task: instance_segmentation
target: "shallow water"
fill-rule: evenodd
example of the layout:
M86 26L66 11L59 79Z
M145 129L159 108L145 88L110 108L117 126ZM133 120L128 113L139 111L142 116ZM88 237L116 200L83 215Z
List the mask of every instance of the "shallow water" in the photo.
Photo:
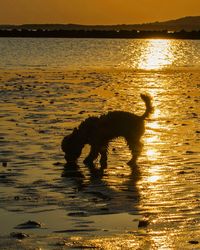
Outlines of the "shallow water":
M200 74L198 70L174 70L170 69L162 70L88 69L78 70L46 68L42 67L38 69L2 69L0 76L1 129L0 134L1 159L0 174L0 218L1 224L0 231L1 239L0 248L7 249L18 247L17 249L53 249L90 247L104 249L140 249L199 249L200 236L200 177L199 173L200 165L200 128L199 124L200 84ZM111 110L122 110L142 114L144 110L144 104L140 98L140 93L148 92L152 96L155 109L154 113L146 123L146 131L143 137L144 148L138 160L138 167L132 170L126 163L132 158L123 138L112 142L109 148L108 166L102 178L91 175L82 162L88 152L89 148L85 147L79 162L79 170L65 168L65 162L60 147L63 136L71 132L73 128L90 115L99 115ZM25 232L31 236L24 240L23 244L14 242L9 238L10 232ZM17 229L18 225L30 220L41 222L41 228ZM148 222L141 228L139 223L144 221Z

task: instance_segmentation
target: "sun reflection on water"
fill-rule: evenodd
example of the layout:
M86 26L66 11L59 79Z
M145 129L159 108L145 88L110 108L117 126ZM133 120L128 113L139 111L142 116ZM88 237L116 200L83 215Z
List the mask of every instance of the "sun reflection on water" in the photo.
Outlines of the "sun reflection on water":
M153 99L152 102L153 102L154 110L147 124L146 132L144 138L143 138L145 146L145 151L144 153L150 163L147 175L145 179L149 184L150 186L155 184L154 183L156 182L163 178L162 174L160 171L160 166L156 164L155 166L154 164L161 156L160 146L162 145L161 138L161 129L160 114L161 116L160 104L158 100L154 100L154 98L157 99L156 97L159 96L159 90L158 88L154 88L149 91Z
M147 137L144 139L146 144L151 144L158 140L159 138L159 136L157 135L153 135L149 137Z
M145 44L141 54L140 59L138 64L138 68L141 69L148 70L152 70L161 69L172 64L173 60L173 56L171 42L170 40L163 40L161 39L157 40L153 39L151 40L147 40L149 41Z
M159 180L160 178L160 176L158 175L152 175L154 176L149 176L147 180L149 182L155 182Z
M154 121L152 122L151 122L149 126L152 131L157 130L159 130L160 126L159 122L158 121Z

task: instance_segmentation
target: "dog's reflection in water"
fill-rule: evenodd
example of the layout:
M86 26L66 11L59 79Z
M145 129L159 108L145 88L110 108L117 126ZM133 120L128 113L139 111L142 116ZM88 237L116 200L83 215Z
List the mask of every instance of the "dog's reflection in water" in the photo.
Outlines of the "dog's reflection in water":
M79 165L76 163L66 163L64 166L64 168L62 173L62 177L67 179L68 180L73 181L78 190L81 190L83 187L84 179L84 175L80 169Z
M101 181L103 179L107 169L107 165L106 167L99 166L101 167L98 168L95 163L88 163L87 166L88 171L89 169L89 183L88 182L88 179L83 172L80 167L76 162L72 162L70 163L66 163L63 170L62 177L72 180L76 183L78 189L82 189L85 185L85 181L87 178L87 184L92 183ZM136 158L136 161L131 164L132 165L128 164L131 170L130 174L128 178L128 182L130 181L131 186L135 186L136 182L139 180L141 176L140 169L136 162L137 161L137 157L139 157L139 152Z
M121 213L131 213L138 214L138 206L140 199L140 194L138 185L138 181L141 175L140 174L139 168L136 164L131 168L130 175L126 175L121 178L117 173L110 173L109 169L103 168L97 168L96 164L91 164L85 168L76 164L69 164L69 163L65 165L62 176L65 183L70 192L66 192L66 198L71 210L85 211L89 214L101 214L114 213L112 214ZM130 168L127 165L126 168Z
M85 177L82 171L81 170L79 165L75 162L69 162L71 163L66 163L64 166L64 171L63 169L62 177L65 177L75 179L84 179ZM91 164L87 164L88 170L89 170L90 178L102 179L101 178L103 177L105 168L97 168L95 164L93 163L89 163Z

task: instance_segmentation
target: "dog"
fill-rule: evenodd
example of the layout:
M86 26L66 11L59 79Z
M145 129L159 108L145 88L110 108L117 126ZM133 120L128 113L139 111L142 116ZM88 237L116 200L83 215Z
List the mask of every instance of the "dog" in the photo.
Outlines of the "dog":
M94 161L100 153L100 164L102 168L107 167L107 160L108 146L110 141L116 138L120 137L124 137L132 154L132 159L128 163L129 165L136 164L137 158L140 153L142 148L142 144L140 140L145 130L145 121L153 111L152 101L150 96L145 94L140 94L141 97L145 104L146 109L143 115L139 116L129 112L119 111L113 111L99 117L95 117L93 116L88 118L81 123L78 128L74 128L73 132L69 135L65 136L61 143L61 147L65 155L65 159L68 164L72 164L76 163L81 154L83 147L88 143L91 147L89 154L85 159L84 162L85 165L92 165Z

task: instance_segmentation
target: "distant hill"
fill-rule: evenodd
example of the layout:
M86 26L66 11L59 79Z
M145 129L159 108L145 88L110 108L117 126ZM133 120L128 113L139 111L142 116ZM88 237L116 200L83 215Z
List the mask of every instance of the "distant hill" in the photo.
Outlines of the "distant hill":
M133 25L134 30L135 29L142 30L159 30L178 31L183 30L187 31L200 30L200 16L187 16L189 17L185 17L174 20L172 20L161 22L147 23L139 25Z
M189 17L178 18L180 19L166 21L162 22L158 22L139 24L130 24L108 25L90 25L68 24L35 24L13 25L0 25L0 29L24 29L39 30L37 29L46 30L138 30L159 31L163 30L174 31L181 31L179 30L191 31L200 30L200 16L187 16Z

